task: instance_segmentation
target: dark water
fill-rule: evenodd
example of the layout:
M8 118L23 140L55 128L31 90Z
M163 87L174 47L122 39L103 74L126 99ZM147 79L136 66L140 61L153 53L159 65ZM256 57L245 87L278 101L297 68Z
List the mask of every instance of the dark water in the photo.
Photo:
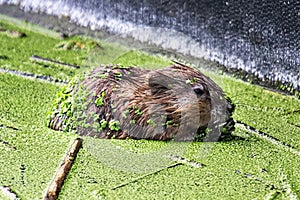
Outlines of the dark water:
M0 4L10 4L17 5L27 12L39 12L66 18L75 24L95 30L105 30L111 33L119 34L123 37L131 37L137 40L166 49L172 49L179 53L216 62L224 66L227 71L238 73L245 79L252 79L259 83L284 90L294 94L299 94L300 88L300 1L285 1L257 0L251 1L237 0L233 1L199 0L182 1L168 0L144 0L140 1L126 0L37 0L30 1L24 0L0 0Z

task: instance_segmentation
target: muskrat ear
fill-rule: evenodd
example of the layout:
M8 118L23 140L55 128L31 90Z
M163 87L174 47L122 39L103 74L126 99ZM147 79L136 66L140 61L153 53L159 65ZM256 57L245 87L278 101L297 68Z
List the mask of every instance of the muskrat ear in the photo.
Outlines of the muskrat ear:
M163 92L164 92L170 89L170 81L167 80L170 79L166 76L159 73L154 73L149 79L149 83L148 83L150 88L152 92L152 93Z

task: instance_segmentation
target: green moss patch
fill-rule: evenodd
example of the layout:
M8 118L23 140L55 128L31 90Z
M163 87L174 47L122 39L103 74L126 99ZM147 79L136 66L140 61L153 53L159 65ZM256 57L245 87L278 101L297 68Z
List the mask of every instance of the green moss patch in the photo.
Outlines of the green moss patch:
M255 86L243 83L244 84L240 83L238 87L229 84L229 80L224 80L228 94L236 105L236 111L234 114L234 118L254 127L261 131L265 132L281 141L291 145L299 150L300 150L300 129L297 125L299 124L300 120L299 109L300 111L300 105L299 100L294 97L280 95L280 94L266 90L260 87Z
M120 64L130 66L138 66L143 68L152 69L156 69L164 67L171 65L172 62L163 57L155 56L150 56L147 54L139 51L129 50L122 54L113 61L114 64Z
M274 196L279 198L288 199L293 196L299 195L299 191L297 187L300 183L296 172L299 165L299 156L291 153L287 153L284 149L256 138L251 137L245 140L237 140L229 142L211 143L203 143L197 142L186 144L180 147L185 150L181 152L175 149L171 152L163 153L163 151L169 145L164 142L162 146L152 141L149 143L149 147L145 146L146 142L142 140L131 142L129 146L123 146L128 141L104 141L94 142L95 151L100 149L101 147L105 149L95 154L95 152L81 151L80 160L80 165L78 162L72 174L68 179L63 191L61 199L81 197L94 198L121 199L134 197L140 199L154 199L161 196L167 199L179 199L183 198L192 199L233 199L231 198L251 199L255 198L262 199ZM203 167L196 168L185 164L174 166L172 161L166 162L165 154L181 155L182 152L184 157L203 164ZM107 146L107 143L113 144L116 149L120 149L119 154L113 157L111 146ZM148 170L138 174L141 165L145 170L147 164ZM138 156L143 156L145 160L139 161ZM237 133L243 134L243 130L238 129ZM155 165L159 160L161 168ZM155 157L155 161L151 160L152 156ZM132 149L135 144L137 150ZM145 152L140 152L142 148ZM85 157L90 158L85 161ZM135 169L136 173L131 173ZM177 146L183 145L179 143ZM128 153L128 148L131 153ZM105 151L108 156L105 156Z
M49 84L26 79L20 78L12 75L0 73L0 86L1 90L0 97L0 110L3 112L0 112L0 123L4 123L6 125L13 126L16 122L16 126L20 125L25 126L43 126L46 124L46 120L44 117L48 107L51 103L52 99L55 97L55 93L59 90L59 87Z
M1 171L0 176L0 184L8 186L14 190L21 199L32 199L43 196L41 195L49 183L54 173L66 151L71 140L75 135L58 133L46 128L44 117L48 106L51 105L51 101L58 88L52 85L38 82L0 73L0 85L1 89L0 98L0 113L1 117L0 124L5 125L0 128L0 153L1 151L0 164Z

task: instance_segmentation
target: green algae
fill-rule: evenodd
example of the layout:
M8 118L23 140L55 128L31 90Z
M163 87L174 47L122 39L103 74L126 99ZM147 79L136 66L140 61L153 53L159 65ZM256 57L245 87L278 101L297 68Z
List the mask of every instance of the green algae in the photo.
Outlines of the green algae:
M197 142L191 143L185 148L184 157L205 164L199 168L184 165L169 168L167 164L163 169L157 167L156 171L152 169L143 173L131 173L131 168L127 168L127 162L134 162L135 165L142 164L136 160L132 159L126 162L128 158L124 152L119 157L124 156L119 168L115 162L108 159L107 160L96 158L89 152L83 151L81 156L90 158L76 165L72 174L68 179L62 194L61 199L74 198L78 197L91 199L95 198L116 199L114 198L127 199L155 199L159 196L168 199L263 199L276 194L281 195L283 199L289 199L293 196L300 194L297 188L299 184L298 176L296 172L299 165L299 156L289 153L284 150L266 142L256 138L250 138L243 141L241 140L211 144L201 143ZM134 142L136 146L135 158L142 154L141 149L146 149L154 155L158 161L165 154L154 154L158 149L162 149L169 145L165 143L149 142L149 146L145 145L146 141L135 141L127 146L131 150ZM127 147L123 145L128 141L111 141L117 146L121 144L122 149ZM80 181L78 188L74 190L75 181ZM153 164L144 159L144 163ZM74 192L78 189L83 188L80 192ZM209 152L204 150L210 148ZM179 152L173 151L175 155ZM107 147L103 143L102 147ZM144 155L144 158L150 158ZM169 165L172 166L171 160ZM162 161L159 162L166 164Z
M9 142L17 150L13 150L10 148L4 147L0 145L1 153L0 163L1 171L0 179L2 185L6 185L13 189L21 199L31 199L40 198L50 182L50 181L58 166L61 159L65 154L69 144L74 135L67 134L65 135L59 135L45 128L40 128L40 129L32 127L28 128L23 127L22 131L17 131L1 130L1 137L4 140Z
M138 66L142 68L151 69L155 69L165 67L170 65L171 63L170 61L165 58L161 56L150 56L147 54L140 51L130 50L128 51L116 58L113 62L113 63L117 64L121 64L124 66Z
M16 127L17 131L4 127L0 128L0 135L1 141L5 141L0 147L1 156L0 157L0 184L9 186L14 190L21 199L34 199L40 197L47 186L59 164L60 159L63 157L71 140L76 135L68 134L62 135L48 129L44 126L45 122L45 117L40 117L45 115L47 108L51 103L51 99L58 88L52 85L38 82L0 73L0 85L1 91L0 114L1 118L0 123Z
M98 198L113 199L117 198L126 199L138 198L154 199L158 197L164 197L164 199L240 199L267 199L271 198L288 199L296 199L299 194L299 175L297 171L299 160L299 155L283 145L277 145L271 142L237 127L234 134L245 139L235 140L227 142L209 143L202 143L198 142L190 143L178 151L165 152L163 148L157 147L155 141L148 141L150 146L144 145L146 141L140 140L136 141L128 140L123 141L111 140L111 145L123 150L111 155L113 161L107 159L99 149L85 152L96 160L95 166L91 166L93 169L102 164L106 169L104 173L98 172L94 174L92 169L89 173L98 180L109 175L102 175L113 169L114 173L108 172L112 177L127 177L127 181L122 180L122 183L111 181L105 178L105 185L99 184L101 189L97 188L96 184L90 187L84 187L81 193L72 193L72 181L79 180L80 171L84 171L79 165L73 178L68 179L71 184L66 184L62 199L69 197L84 196L91 198ZM223 76L205 72L221 85L236 105L234 118L253 126L259 130L263 131L272 136L297 148L300 130L294 127L293 134L288 137L283 137L279 134L289 130L291 125L280 118L281 123L267 116L276 116L282 110L287 110L292 115L287 118L297 124L296 118L299 102L296 98L269 91L257 86L250 85L227 76ZM204 164L203 168L194 168L186 165L173 167L171 161L164 160L166 155L175 155L184 157ZM152 155L160 162L162 168L156 166L154 161L145 155ZM245 105L257 106L257 113L252 109L244 109ZM137 166L141 165L142 169L147 169L140 174L142 170L137 167L129 167L132 162ZM259 101L251 99L252 95L259 96ZM136 157L145 156L142 164ZM113 150L102 144L98 146L106 147L108 152ZM136 153L128 156L128 151ZM164 145L168 146L168 142L159 144ZM133 168L138 171L132 173Z
M57 93L60 88L54 85L21 78L7 74L0 73L0 86L1 90L0 107L0 123L2 122L6 123L6 121L16 122L22 125L32 125L40 126L45 124L46 120L43 116L44 116L51 101L54 98L56 91Z
M103 106L104 105L104 101L105 93L106 92L102 91L101 96L100 96L95 100L95 104L98 106Z
M254 127L261 131L265 132L281 141L291 145L299 150L300 150L300 130L297 126L300 120L299 116L300 104L299 100L295 97L289 96L285 96L278 93L266 90L260 87L247 84L239 84L239 87L232 89L232 86L227 85L227 90L228 94L236 104L236 111L234 114L234 118ZM228 84L227 82L224 83Z

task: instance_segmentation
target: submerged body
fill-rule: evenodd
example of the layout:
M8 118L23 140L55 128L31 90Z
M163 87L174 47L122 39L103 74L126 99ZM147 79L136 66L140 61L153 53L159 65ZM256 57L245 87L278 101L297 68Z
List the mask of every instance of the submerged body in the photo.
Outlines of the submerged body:
M76 130L78 134L86 136L92 136L102 138L117 138L122 139L127 138L142 139L188 141L192 141L196 139L211 141L215 141L227 134L228 135L234 128L234 123L231 117L234 108L230 101L224 97L223 91L210 79L197 70L181 64L176 64L163 69L153 70L146 70L135 67L125 67L117 65L113 66L102 66L94 69L91 73L87 74L73 82L59 94L54 104L50 118L49 127L56 130Z

